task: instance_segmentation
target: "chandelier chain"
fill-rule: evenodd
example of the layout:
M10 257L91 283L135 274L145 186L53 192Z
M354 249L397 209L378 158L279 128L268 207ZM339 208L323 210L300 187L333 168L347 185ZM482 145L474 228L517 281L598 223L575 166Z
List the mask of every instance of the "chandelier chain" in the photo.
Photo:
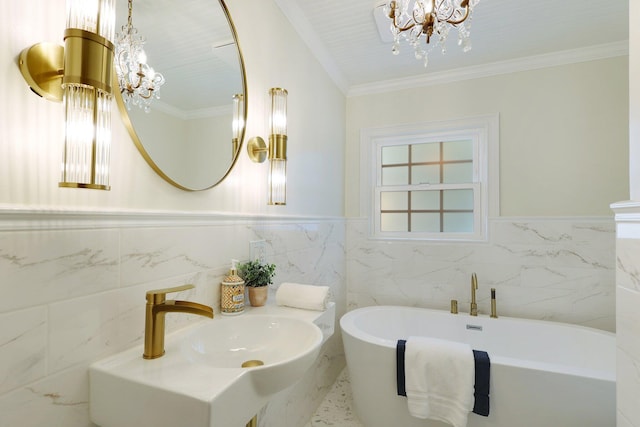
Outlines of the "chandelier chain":
M133 4L133 0L128 0L128 13L127 28L130 29L132 28L132 14Z

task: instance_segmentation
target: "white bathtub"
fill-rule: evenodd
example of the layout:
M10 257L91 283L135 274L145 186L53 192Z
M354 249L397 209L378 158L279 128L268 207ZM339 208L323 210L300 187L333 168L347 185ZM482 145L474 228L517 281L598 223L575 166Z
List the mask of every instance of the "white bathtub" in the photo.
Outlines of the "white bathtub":
M408 412L406 398L396 395L396 341L411 336L426 336L468 343L472 348L488 352L491 360L490 415L485 417L470 413L467 427L615 427L615 335L606 331L559 323L501 317L494 319L484 316L472 317L467 314L451 314L446 311L390 306L375 306L353 310L344 315L340 322L356 412L366 427L445 427L444 423L413 418Z

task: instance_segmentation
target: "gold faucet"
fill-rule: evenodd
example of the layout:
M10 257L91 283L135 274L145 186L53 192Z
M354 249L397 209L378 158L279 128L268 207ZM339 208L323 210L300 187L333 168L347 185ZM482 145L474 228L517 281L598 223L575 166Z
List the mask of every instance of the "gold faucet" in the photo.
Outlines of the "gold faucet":
M476 290L478 289L477 278L476 273L472 273L471 282L471 294L470 315L473 316L477 316L478 314L476 298Z
M164 354L165 314L168 312L180 312L200 315L212 318L214 317L213 310L211 307L205 305L187 301L166 300L166 294L176 292L182 291L194 288L193 284L187 284L181 286L147 291L146 296L145 335L143 359L154 359L160 357Z

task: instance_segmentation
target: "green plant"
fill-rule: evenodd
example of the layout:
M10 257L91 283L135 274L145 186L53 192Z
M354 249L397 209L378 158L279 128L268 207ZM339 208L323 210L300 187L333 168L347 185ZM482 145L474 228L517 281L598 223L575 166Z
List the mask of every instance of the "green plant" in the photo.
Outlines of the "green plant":
M267 286L272 283L272 279L274 275L276 266L273 264L263 264L256 260L246 262L238 265L238 275L245 281L245 285L251 287L260 287Z

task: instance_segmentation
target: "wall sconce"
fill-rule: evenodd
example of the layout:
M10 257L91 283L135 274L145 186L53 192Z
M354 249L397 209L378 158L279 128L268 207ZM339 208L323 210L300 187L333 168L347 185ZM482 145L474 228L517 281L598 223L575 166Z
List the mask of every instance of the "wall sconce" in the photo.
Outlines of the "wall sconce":
M40 43L23 50L20 55L19 64L22 75L35 93L49 100L63 101L65 112L65 140L60 187L85 188L109 190L109 165L111 138L112 77L115 23L115 0L67 0L67 27L64 34L65 47L49 43Z
M244 128L244 94L235 94L233 97L232 129L232 159L234 159L239 150L240 140L241 135Z
M287 149L287 90L279 88L273 88L269 91L271 103L271 108L269 118L269 143L268 150L264 140L260 137L253 137L248 141L247 150L250 158L255 162L263 163L266 158L267 152L270 161L269 178L269 205L286 205L286 169L287 157L286 153Z

